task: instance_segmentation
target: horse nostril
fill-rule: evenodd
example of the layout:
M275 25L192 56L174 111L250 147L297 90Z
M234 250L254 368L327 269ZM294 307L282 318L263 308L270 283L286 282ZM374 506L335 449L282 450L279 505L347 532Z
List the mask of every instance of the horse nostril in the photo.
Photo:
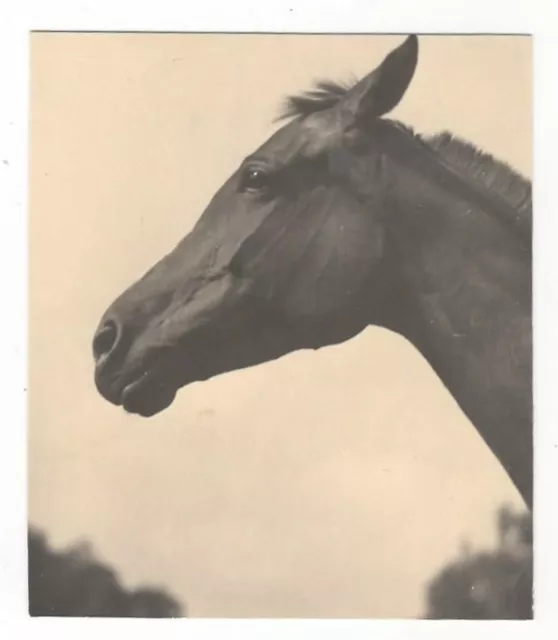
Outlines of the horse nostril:
M114 348L118 341L119 333L117 325L114 321L108 320L97 333L93 341L93 353L95 360L99 360L103 356L108 355Z

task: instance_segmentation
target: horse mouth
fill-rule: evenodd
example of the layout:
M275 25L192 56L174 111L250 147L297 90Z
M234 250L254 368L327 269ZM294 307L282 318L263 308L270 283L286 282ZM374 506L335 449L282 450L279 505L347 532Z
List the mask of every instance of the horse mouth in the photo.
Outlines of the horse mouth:
M167 382L147 371L137 379L129 384L123 389L121 397L121 403L125 411L132 414L136 414L147 418L161 412L170 406L174 400L177 392L176 387L172 386Z

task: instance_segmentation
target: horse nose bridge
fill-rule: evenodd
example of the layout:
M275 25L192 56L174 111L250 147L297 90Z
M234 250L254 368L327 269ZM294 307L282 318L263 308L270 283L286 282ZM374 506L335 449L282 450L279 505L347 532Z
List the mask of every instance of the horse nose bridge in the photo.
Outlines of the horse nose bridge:
M117 353L121 355L127 344L129 346L138 330L150 316L155 314L157 309L166 305L165 299L169 297L164 293L157 295L151 295L150 291L142 285L141 279L118 297L106 310L95 333L93 340L93 354L98 366L105 365L108 359L114 360Z
M126 354L138 340L156 340L156 334L165 317L176 312L177 308L187 305L196 294L207 278L206 263L195 264L172 252L157 263L113 301L104 314L93 339L93 353L100 375L104 370L107 374L122 361L126 359Z
M103 359L113 355L117 348L120 353L123 349L125 344L129 346L138 336L143 333L162 315L169 309L176 305L176 299L183 296L186 289L195 288L194 282L189 286L176 277L153 277L150 272L131 286L112 303L105 312L93 339L93 352L96 360Z

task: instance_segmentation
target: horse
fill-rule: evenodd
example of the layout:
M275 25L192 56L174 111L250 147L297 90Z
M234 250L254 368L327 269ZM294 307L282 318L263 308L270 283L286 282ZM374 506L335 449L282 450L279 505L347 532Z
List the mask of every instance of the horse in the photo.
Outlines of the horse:
M531 182L499 160L449 131L425 137L388 115L403 98L418 65L418 36L410 35L362 79L350 85L321 81L308 91L286 99L279 127L260 148L247 156L211 200L191 232L169 253L116 299L102 316L93 340L94 378L98 392L108 401L135 415L150 417L170 407L178 390L196 381L270 361L300 349L317 349L349 340L370 325L383 327L402 335L421 352L502 465L528 507L532 508L533 476L532 397L532 215Z

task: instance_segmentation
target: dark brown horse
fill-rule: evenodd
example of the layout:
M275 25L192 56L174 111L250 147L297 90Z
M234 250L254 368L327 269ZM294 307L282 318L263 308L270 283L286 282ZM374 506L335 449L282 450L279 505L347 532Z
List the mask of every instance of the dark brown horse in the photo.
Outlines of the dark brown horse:
M181 387L213 376L271 360L298 349L315 349L350 339L370 324L383 326L408 338L424 355L509 474L529 507L532 503L531 184L507 166L447 133L424 139L386 116L400 101L413 77L418 55L417 37L411 35L366 77L351 88L322 82L314 91L289 99L284 117L288 120L265 144L247 158L218 191L190 235L112 304L102 319L94 341L96 387L106 399L132 413L148 417L168 407Z

